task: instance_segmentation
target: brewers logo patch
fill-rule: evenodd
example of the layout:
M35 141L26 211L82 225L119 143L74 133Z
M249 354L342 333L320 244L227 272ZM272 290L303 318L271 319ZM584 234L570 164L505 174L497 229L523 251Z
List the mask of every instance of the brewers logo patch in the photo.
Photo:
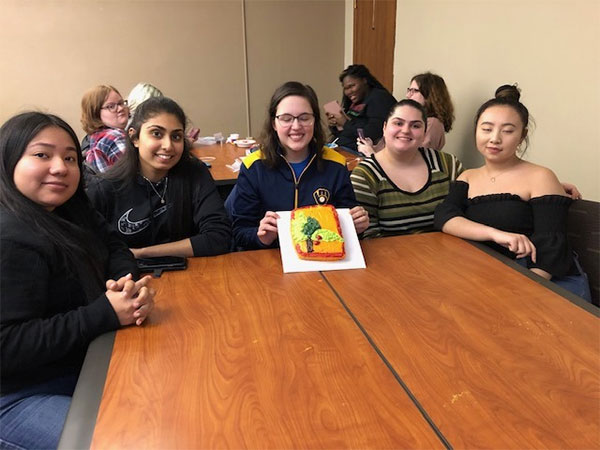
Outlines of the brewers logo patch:
M313 197L317 205L324 205L328 203L330 198L330 193L327 189L323 188L319 188L313 192Z

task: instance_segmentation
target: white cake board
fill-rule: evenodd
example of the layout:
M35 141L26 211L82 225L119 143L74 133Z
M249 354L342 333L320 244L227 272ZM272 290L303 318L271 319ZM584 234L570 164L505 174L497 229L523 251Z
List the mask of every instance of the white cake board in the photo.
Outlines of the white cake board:
M298 256L294 248L291 237L290 226L291 211L278 211L277 214L281 217L278 221L278 233L283 269L283 273L338 270L366 268L364 257L362 251L349 209L337 209L339 219L343 237L345 242L345 249L346 255L344 259L333 261L317 261L301 260Z

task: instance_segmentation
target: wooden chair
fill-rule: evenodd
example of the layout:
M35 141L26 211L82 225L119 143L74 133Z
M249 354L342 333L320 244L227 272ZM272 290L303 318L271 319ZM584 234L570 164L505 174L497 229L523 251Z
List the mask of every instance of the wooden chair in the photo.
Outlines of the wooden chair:
M573 249L579 256L579 260L583 269L588 275L591 292L592 300L595 305L600 306L600 203L587 200L578 200L573 202L569 210L568 221L568 236Z

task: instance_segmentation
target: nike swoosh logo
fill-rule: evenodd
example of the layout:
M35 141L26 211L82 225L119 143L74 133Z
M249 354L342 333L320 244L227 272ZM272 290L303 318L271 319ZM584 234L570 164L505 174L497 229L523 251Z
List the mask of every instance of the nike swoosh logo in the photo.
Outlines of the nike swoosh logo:
M137 221L133 221L129 220L129 216L133 208L132 208L127 211L119 218L118 223L118 228L119 232L125 235L132 235L140 232L144 230L149 226L151 222L151 218L147 218ZM155 218L162 214L166 212L170 205L164 205L157 209L152 213L152 217Z

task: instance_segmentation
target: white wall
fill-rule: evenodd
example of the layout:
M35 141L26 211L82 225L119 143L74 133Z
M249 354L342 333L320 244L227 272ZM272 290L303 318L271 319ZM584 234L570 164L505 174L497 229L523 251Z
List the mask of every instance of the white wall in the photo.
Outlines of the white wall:
M456 154L468 168L482 164L473 142L473 118L478 107L494 94L495 89L502 84L518 82L522 90L522 101L527 106L537 125L531 134L531 145L525 156L528 160L552 168L561 179L575 183L587 199L600 200L600 0L403 0L397 2L396 40L394 70L394 96L403 98L410 78L417 73L431 71L444 77L454 101L456 116L454 128L448 135L445 150ZM351 29L353 25L351 14L347 14L346 27ZM352 0L345 0L350 12ZM351 45L352 39L347 37L347 45Z

